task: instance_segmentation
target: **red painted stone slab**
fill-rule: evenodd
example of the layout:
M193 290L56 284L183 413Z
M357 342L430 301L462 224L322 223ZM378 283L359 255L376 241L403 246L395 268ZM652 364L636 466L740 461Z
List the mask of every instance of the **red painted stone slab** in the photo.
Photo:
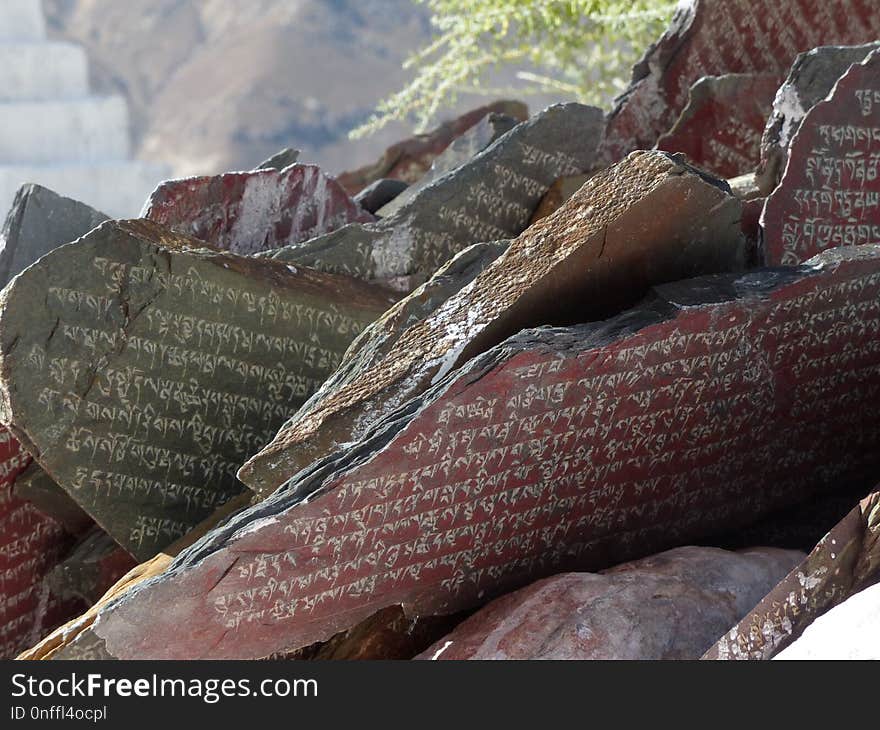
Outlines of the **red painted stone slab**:
M375 217L360 208L336 180L327 176L316 165L296 164L282 170L268 169L165 181L154 191L147 204L144 217L181 233L199 238L221 249L244 255L252 254L296 243L331 232L349 223L357 222L366 223L376 221Z
M494 112L511 116L523 122L529 117L527 105L516 101L497 101L470 111L452 120L445 122L430 132L403 140L389 147L376 162L351 171L341 173L336 178L348 193L353 196L375 181L384 178L396 179L411 184L420 179L430 168L434 160L455 140L476 124L488 114Z
M410 615L441 615L475 607L500 594L559 571L600 569L751 522L771 511L845 484L873 483L880 466L880 246L827 252L809 267L700 278L661 287L644 305L600 324L526 330L476 358L382 421L361 441L302 472L265 501L238 514L179 557L166 574L142 584L105 609L83 642L118 658L252 658L281 653L324 640L387 607L401 604ZM64 651L76 657L76 642Z
M724 76L702 78L692 86L687 105L673 128L658 140L657 149L673 152L682 152L694 163L723 178L732 178L754 171L760 160L761 140L779 83L776 74L729 74Z
M670 129L687 103L689 89L699 78L733 73L763 73L775 75L780 84L798 54L820 45L866 43L880 38L880 19L875 0L772 0L685 0L680 6L669 29L634 68L633 83L620 98L610 118L602 156L607 163L620 159L632 150L653 147L661 135Z
M807 113L790 147L788 163L780 184L768 198L762 215L764 260L769 265L791 265L800 263L829 248L880 242L880 52L874 52L863 63L854 65L838 82L828 99L816 105Z
M60 600L44 587L43 578L69 548L73 540L57 522L43 515L32 505L12 495L12 488L16 475L26 467L31 458L20 447L19 443L5 427L0 427L0 659L12 658L61 623L85 609L86 605L78 600Z

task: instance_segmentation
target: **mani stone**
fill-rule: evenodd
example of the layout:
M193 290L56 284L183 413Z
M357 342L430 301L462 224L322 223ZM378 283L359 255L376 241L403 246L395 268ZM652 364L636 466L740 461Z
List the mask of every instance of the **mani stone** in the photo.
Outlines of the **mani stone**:
M263 162L255 168L257 170L272 169L280 171L298 162L301 151L293 148L285 148Z
M609 117L606 136L600 157L606 163L615 161L635 149L653 147L661 135L671 128L687 104L689 88L701 78L735 73L772 74L780 85L798 54L821 45L868 43L880 37L880 15L876 11L876 0L830 0L820 3L810 0L683 0L676 11L670 27L634 68L632 84L619 98Z
M48 474L115 539L138 559L148 559L243 489L234 474L245 458L269 440L287 416L312 394L337 365L352 339L390 304L388 295L355 280L204 249L202 242L175 234L149 221L107 222L75 243L53 251L13 281L0 298L0 415Z
M94 527L94 521L36 462L32 462L16 478L13 487L13 495L32 504L43 514L60 523L70 535L80 536Z
M521 102L501 100L472 110L453 120L444 123L434 130L426 134L417 135L397 143L388 148L376 162L337 176L339 183L353 196L377 180L384 178L396 179L410 184L414 183L426 173L436 157L440 154L457 138L490 113L494 112L510 116L524 122L529 116L527 106Z
M325 640L388 607L400 605L412 617L447 615L475 608L500 595L556 573L600 570L754 522L772 511L850 483L872 484L880 467L880 410L880 246L827 251L804 267L710 276L658 287L641 306L601 323L523 331L461 368L378 424L366 438L311 466L264 501L237 513L179 556L163 575L138 585L104 609L86 637L116 658L255 658L280 654Z
M20 444L6 428L0 427L0 659L11 659L60 623L85 608L79 601L65 601L47 591L43 582L46 575L65 554L73 541L59 523L44 515L32 505L12 494L12 486L17 476L31 459L21 449Z
M774 658L780 660L812 661L845 660L880 660L880 583L854 595L815 620L794 643Z
M536 223L510 244L506 252L428 317L407 329L380 358L371 358L335 388L312 400L288 421L271 444L245 464L238 476L259 495L268 494L298 471L346 443L360 439L382 417L420 393L462 363L523 328L543 324L569 324L602 318L636 302L653 284L695 275L743 268L745 252L739 221L741 205L723 184L704 177L662 152L639 152L593 177L555 214Z
M368 212L376 214L379 209L393 200L409 187L407 183L389 178L383 178L374 182L354 196L355 202Z
M880 51L872 53L863 63L853 65L836 84L828 99L815 105L805 116L789 150L789 158L781 183L767 199L761 219L763 231L762 252L766 265L796 265L829 248L880 242Z
M83 236L109 217L83 203L61 196L48 189L35 184L29 184L21 187L16 195L0 235L0 288L6 285L10 279L55 248Z
M874 490L844 517L788 575L737 624L723 635L702 658L720 660L768 660L793 643L816 618L878 580L880 566L880 490Z
M871 52L880 48L880 42L857 46L823 46L799 55L786 80L777 93L772 112L763 134L760 164L758 168L757 180L763 196L769 195L779 183L788 158L788 150L807 112L828 96L841 76L855 63L861 63Z
M657 149L683 153L695 164L723 178L732 178L753 172L759 163L762 134L778 87L778 77L774 74L754 74L750 73L703 77L691 87L687 105L673 127L658 140Z
M281 171L270 169L173 180L162 183L152 194L146 206L143 217L180 233L198 238L218 248L242 255L248 255L302 241L328 233L349 223L375 221L374 217L359 207L334 179L328 177L315 165L294 164Z
M503 135L468 162L423 189L393 214L372 225L350 225L328 235L300 244L286 247L268 255L285 262L381 282L407 292L423 282L461 249L478 242L513 238L526 228L534 210L549 187L558 177L583 171L593 165L594 154L602 132L601 110L575 103L552 106Z
M556 180L542 199L531 220L530 225L541 219L550 215L557 210L579 190L591 175L574 175L562 177Z
M416 658L438 660L698 660L722 632L746 614L762 598L804 557L801 552L765 548L736 552L704 547L681 547L599 573L568 573L551 577L493 601Z
M469 161L476 155L516 125L519 121L511 116L495 113L489 113L476 124L455 140L434 160L429 170L418 180L403 191L387 204L378 210L378 215L383 218L390 216L417 193L444 175L454 170Z

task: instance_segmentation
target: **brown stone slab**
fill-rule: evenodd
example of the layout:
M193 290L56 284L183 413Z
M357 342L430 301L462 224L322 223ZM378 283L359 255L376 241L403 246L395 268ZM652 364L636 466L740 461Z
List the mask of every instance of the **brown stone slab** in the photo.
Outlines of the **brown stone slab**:
M762 254L767 265L792 265L800 263L829 248L880 242L880 52L873 52L863 63L853 65L836 84L828 99L815 105L805 116L790 146L788 161L781 183L768 198L761 219L763 233Z
M516 237L526 228L537 205L551 184L560 176L579 173L593 166L604 123L601 110L575 103L553 105L507 132L464 164L426 186L391 215L371 225L352 224L330 234L266 254L277 260L384 283L407 293L426 280L457 252L475 243Z
M652 284L699 274L742 268L744 261L744 243L740 229L740 203L723 183L706 178L661 152L641 152L592 178L563 208L529 228L492 265L427 318L406 330L380 358L373 358L336 388L325 388L324 397L313 399L287 422L273 442L244 465L238 476L260 495L266 495L303 468L349 442L359 440L373 424L468 359L527 326L580 322L601 318L636 302Z
M703 658L721 660L769 660L797 639L814 620L855 593L880 579L880 491L875 491L863 500L824 537L802 563L793 570L742 620L722 636Z
M803 552L758 548L737 553L714 548L684 546L599 573L569 573L550 577L490 603L416 658L434 660L698 660L728 625L742 617L804 557Z
M350 195L355 195L372 183L383 178L397 179L410 184L414 183L429 170L434 160L456 139L490 113L505 114L521 121L526 120L529 115L527 106L521 102L501 100L477 108L441 125L427 134L417 135L397 143L388 148L376 162L351 171L338 174L337 179Z
M64 621L84 610L86 606L80 601L63 600L51 593L44 584L44 578L69 549L74 540L59 523L42 514L31 504L12 495L12 486L16 477L28 464L30 457L22 451L19 443L6 428L0 427L0 659L10 659Z
M306 471L267 500L236 515L178 558L168 571L107 606L88 637L111 657L238 658L267 656L320 642L389 606L402 605L409 616L443 615L468 609L543 577L563 571L595 571L745 524L818 493L874 480L879 464L880 413L874 405L880 390L880 322L880 246L828 251L804 267L708 277L662 286L642 306L599 324L525 331L476 359L378 425L367 438ZM183 621L189 629L183 641L165 641Z
M560 178L556 180L542 199L531 220L530 225L552 214L573 196L583 185L589 179L590 175L574 175Z
M674 126L657 141L656 149L684 153L693 163L723 178L733 178L754 171L760 160L761 139L779 84L777 74L755 74L751 73L703 77L691 87L687 104Z
M687 103L689 89L699 78L734 73L774 74L781 85L797 54L822 45L869 43L880 37L880 18L873 0L831 0L819 3L812 0L687 0L679 5L669 29L633 69L633 82L619 99L609 118L607 134L600 157L606 164L620 159L633 150L653 147L660 136L671 128Z
M375 217L362 209L334 179L327 176L315 165L295 164L279 170L272 168L166 181L159 185L148 200L143 216L180 233L198 238L220 249L243 255L252 254L307 240L333 231L349 223L374 221Z
M762 136L761 151L761 160L757 170L757 181L763 195L769 195L780 182L788 159L788 149L807 112L827 97L840 77L855 63L860 63L874 50L880 49L880 42L856 46L823 46L799 55L774 100L773 109Z
M135 558L148 559L244 488L234 474L245 458L270 439L291 411L305 401L337 366L352 339L391 303L388 294L355 280L251 258L193 248L202 244L147 221L107 222L77 242L52 252L13 281L0 298L0 415L49 475Z

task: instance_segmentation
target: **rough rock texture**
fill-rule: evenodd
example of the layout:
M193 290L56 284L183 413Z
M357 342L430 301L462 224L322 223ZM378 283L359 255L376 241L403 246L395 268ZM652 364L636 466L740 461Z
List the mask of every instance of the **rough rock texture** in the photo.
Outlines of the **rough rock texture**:
M392 201L408 188L408 184L402 181L389 178L382 178L369 185L358 193L354 198L355 202L365 210L374 214L384 206Z
M83 537L66 557L48 573L45 582L52 594L68 600L79 599L87 606L91 606L99 600L113 584L137 565L132 557L109 536L99 528L95 526Z
M880 435L880 415L872 403L880 391L880 334L864 324L880 319L880 247L827 251L806 267L701 278L656 288L656 296L636 309L599 324L525 331L476 359L377 426L366 439L317 464L263 502L241 512L178 557L166 574L141 584L102 610L100 621L75 640L116 657L260 658L320 642L389 606L402 605L410 617L460 612L544 576L567 570L597 570L748 523L773 510L845 484L868 483L880 466L880 455L871 447ZM188 636L172 643L166 640L185 619ZM851 319L853 309L863 310L859 322Z
M661 152L642 152L593 177L561 210L526 230L501 257L429 317L409 328L380 359L375 357L336 389L328 389L291 418L272 443L243 467L239 477L261 495L272 491L296 472L348 442L360 439L376 422L467 360L525 327L543 324L568 324L601 318L637 301L652 284L699 274L740 269L744 262L744 243L740 229L740 204L721 183L707 179ZM659 220L655 211L663 210L667 214Z
M819 543L802 563L798 566L735 626L722 636L703 658L709 659L771 659L798 638L813 621L834 606L880 579L880 491L875 490L846 515Z
M416 658L451 660L474 659L656 660L671 659L699 659L729 625L745 615L804 555L800 552L763 548L737 553L714 548L682 547L611 569L601 574L571 573L550 577L490 603Z
M0 288L6 285L11 278L53 249L81 237L107 219L106 215L80 202L60 196L48 189L34 184L29 184L21 187L16 195L0 235Z
M825 46L816 48L798 56L785 82L780 88L774 101L772 113L764 130L761 147L761 160L758 170L758 183L763 195L769 195L779 183L788 159L788 150L807 112L828 96L840 77L855 63L861 63L871 51L880 48L880 42L856 46Z
M590 177L590 175L574 175L562 177L556 180L544 196L532 217L530 225L541 219L550 215L556 211L576 193Z
M429 133L415 136L394 144L386 150L376 162L352 171L340 173L336 178L350 194L354 195L377 180L384 178L392 178L411 184L417 182L430 168L435 159L454 141L490 113L497 113L509 116L524 122L529 116L527 106L518 101L498 101L474 109L454 119L444 123Z
M267 441L294 408L307 399L336 367L351 340L389 305L388 295L353 279L200 249L203 244L146 221L107 222L87 236L48 255L12 282L0 300L0 415L39 463L101 526L136 557L146 559L194 526L216 507L244 489L234 474L244 459Z
M606 139L599 157L607 163L619 159L634 149L653 147L660 136L671 128L687 103L689 89L699 78L734 73L774 74L780 84L798 54L821 45L868 43L880 37L880 17L872 0L832 0L818 4L813 0L779 0L769 3L764 0L683 0L668 30L635 67L631 86L619 99L610 116Z
M296 164L281 170L267 169L250 172L236 172L210 177L189 178L164 182L153 192L145 208L144 217L178 232L198 238L224 250L243 255L248 255L307 240L333 231L349 223L374 221L375 217L360 208L334 179L328 177L315 165Z
M385 281L407 292L422 283L457 252L473 243L510 238L519 234L528 224L535 207L551 184L560 176L582 171L592 165L596 146L601 138L602 116L598 109L574 103L552 106L511 130L465 164L425 188L394 214L370 226L351 225L329 235L301 244L280 249L272 255L278 260L365 279Z
M656 149L684 153L694 163L723 178L732 178L755 171L759 162L762 136L778 85L778 75L746 73L702 77L691 87L687 104L674 126L657 141Z
M826 101L818 103L805 115L789 150L789 158L781 183L768 198L761 219L763 230L762 254L767 265L795 265L828 248L880 242L880 51L875 51L863 63L853 65L837 83Z
M69 534L79 536L90 530L95 525L92 519L36 462L32 462L16 477L12 491L13 495L32 504L43 514L60 523Z
M511 130L520 120L509 115L491 112L456 139L439 155L435 159L425 174L378 211L378 215L384 218L393 214L420 191L438 179L469 161L501 136Z
M0 427L0 659L9 659L38 640L43 634L87 607L80 601L62 600L50 593L43 580L46 575L71 546L73 539L60 524L42 514L32 505L12 495L12 485L17 475L29 463L30 457L22 451L18 442L7 429Z
M880 583L854 595L815 620L795 642L774 658L782 660L880 660Z

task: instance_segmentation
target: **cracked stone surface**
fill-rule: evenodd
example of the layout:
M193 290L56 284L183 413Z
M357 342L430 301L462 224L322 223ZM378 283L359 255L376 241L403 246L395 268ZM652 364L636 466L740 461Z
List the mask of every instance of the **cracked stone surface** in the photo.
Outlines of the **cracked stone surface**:
M0 235L0 288L6 285L13 277L58 246L68 243L84 235L107 219L106 215L80 202L61 196L46 188L35 184L29 184L21 187L17 193Z
M602 318L636 302L652 284L704 273L742 269L746 249L740 226L741 204L723 183L704 177L662 152L641 152L590 179L558 212L527 229L495 262L423 320L412 325L385 351L335 381L340 387L327 387L289 420L270 444L243 467L239 477L260 495L268 494L302 468L362 436L384 416L422 392L465 361L525 327L541 324L566 324ZM658 209L667 213L661 220L657 216Z
M464 164L425 187L391 215L371 225L352 224L330 234L264 254L277 260L386 283L406 292L425 282L438 268L464 248L475 243L511 238L525 230L537 205L550 186L559 177L585 171L593 165L595 151L603 132L601 110L575 103L554 105L510 130Z
M362 209L334 179L324 174L316 165L295 164L279 170L272 168L166 181L160 184L147 202L144 217L178 232L198 238L218 248L242 255L248 255L307 240L333 231L350 223L367 223L375 220L374 216Z
M307 399L336 367L352 339L391 304L389 294L352 279L199 248L204 245L148 221L107 222L77 242L52 252L13 281L0 298L0 416L45 470L98 523L137 559L149 558L245 488L234 476L244 459L267 441L291 412Z
M779 0L769 3L764 0L685 0L679 6L669 28L634 68L632 84L619 98L608 119L608 128L599 158L606 164L621 158L633 150L653 148L660 136L671 129L687 103L689 89L699 78L736 73L755 73L775 75L780 85L798 54L822 45L869 43L880 37L880 18L873 0L848 0L844 8L837 2L816 3L812 0Z
M802 552L763 548L737 552L705 547L681 547L597 573L568 573L548 578L496 599L415 658L432 660L697 660L729 626L739 620L805 556Z
M767 199L761 218L763 260L768 265L796 265L829 248L880 242L880 51L873 51L863 62L852 65L837 82L827 99L818 103L805 115L789 148L788 161L780 184Z

